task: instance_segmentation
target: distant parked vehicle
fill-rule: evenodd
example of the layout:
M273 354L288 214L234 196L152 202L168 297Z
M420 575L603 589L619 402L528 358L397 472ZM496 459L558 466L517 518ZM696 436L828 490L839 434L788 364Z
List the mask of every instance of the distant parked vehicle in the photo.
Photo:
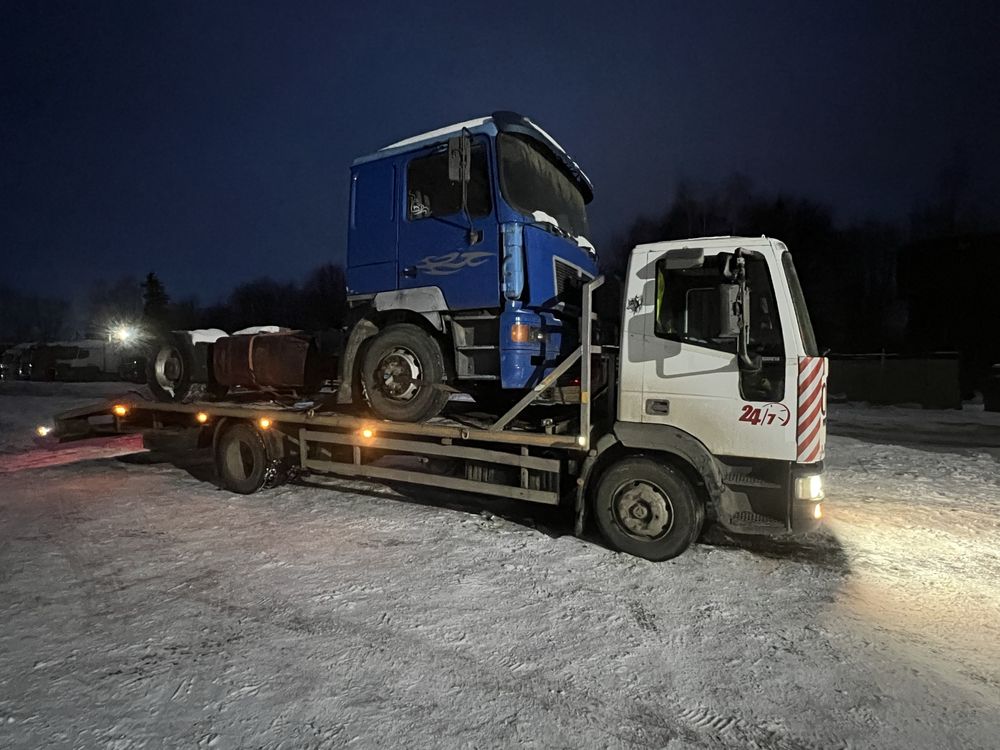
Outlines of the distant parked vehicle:
M85 381L112 380L118 378L121 364L124 356L120 345L100 339L85 339L73 342L58 342L49 346L52 352L52 379L68 381Z
M33 373L34 379L55 380L69 380L76 379L70 376L71 367L69 363L76 359L79 350L75 344L61 343L46 344L46 353L44 357L45 373Z
M21 358L25 351L32 345L27 343L23 343L12 346L6 349L0 357L0 380L16 380L19 376L19 369Z
M119 366L118 376L120 380L138 384L142 384L146 383L147 377L147 359L143 356L123 356Z
M53 379L51 368L53 361L50 354L50 347L44 344L30 344L23 352L20 357L18 367L18 379L23 380L40 381Z
M135 382L144 382L145 358L138 356L120 343L98 339L85 339L80 341L43 343L22 343L6 349L0 356L0 380L63 381L91 381L125 379ZM137 367L142 376L136 373Z

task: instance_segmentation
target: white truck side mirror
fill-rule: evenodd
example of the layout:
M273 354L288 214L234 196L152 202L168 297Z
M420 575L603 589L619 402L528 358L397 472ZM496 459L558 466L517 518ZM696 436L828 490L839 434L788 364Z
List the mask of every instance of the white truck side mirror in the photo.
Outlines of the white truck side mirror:
M736 304L739 293L739 286L735 284L724 283L719 286L718 310L719 314L719 338L737 338L740 333L740 321L736 309Z

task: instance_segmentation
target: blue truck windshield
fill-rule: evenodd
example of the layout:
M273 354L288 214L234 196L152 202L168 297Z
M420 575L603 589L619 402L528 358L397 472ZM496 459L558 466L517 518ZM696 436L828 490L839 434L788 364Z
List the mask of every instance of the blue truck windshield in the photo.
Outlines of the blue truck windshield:
M537 211L544 212L554 218L562 230L576 236L588 237L588 227L583 197L569 176L543 153L529 137L502 132L498 137L501 187L506 200L516 210L529 215Z

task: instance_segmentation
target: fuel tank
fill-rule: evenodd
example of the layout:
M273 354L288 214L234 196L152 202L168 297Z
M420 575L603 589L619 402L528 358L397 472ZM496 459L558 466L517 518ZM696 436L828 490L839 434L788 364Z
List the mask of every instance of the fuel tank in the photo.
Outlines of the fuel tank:
M237 335L220 338L214 344L212 357L213 375L216 382L225 386L263 387L311 390L317 390L321 383L320 359L314 337L301 332L282 332Z

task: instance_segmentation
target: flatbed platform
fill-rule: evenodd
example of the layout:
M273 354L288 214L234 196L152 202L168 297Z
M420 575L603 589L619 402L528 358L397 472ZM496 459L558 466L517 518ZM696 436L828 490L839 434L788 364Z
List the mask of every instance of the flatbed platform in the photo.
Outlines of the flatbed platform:
M55 415L56 435L65 439L81 436L81 422L86 421L98 432L109 431L116 432L127 431L128 424L119 419L114 429L100 430L100 424L89 423L92 418L113 416L114 406L124 406L128 411L156 415L191 415L192 426L196 425L195 418L200 412L211 419L220 417L249 420L267 418L276 424L323 427L349 431L372 429L379 433L447 439L457 441L498 443L536 447L580 450L586 446L586 437L567 432L574 425L567 421L551 424L551 431L532 431L514 424L501 429L491 429L488 422L474 418L467 420L461 415L439 417L424 423L394 422L344 411L282 404L274 401L235 401L172 403L162 403L131 393L120 398L102 401Z

